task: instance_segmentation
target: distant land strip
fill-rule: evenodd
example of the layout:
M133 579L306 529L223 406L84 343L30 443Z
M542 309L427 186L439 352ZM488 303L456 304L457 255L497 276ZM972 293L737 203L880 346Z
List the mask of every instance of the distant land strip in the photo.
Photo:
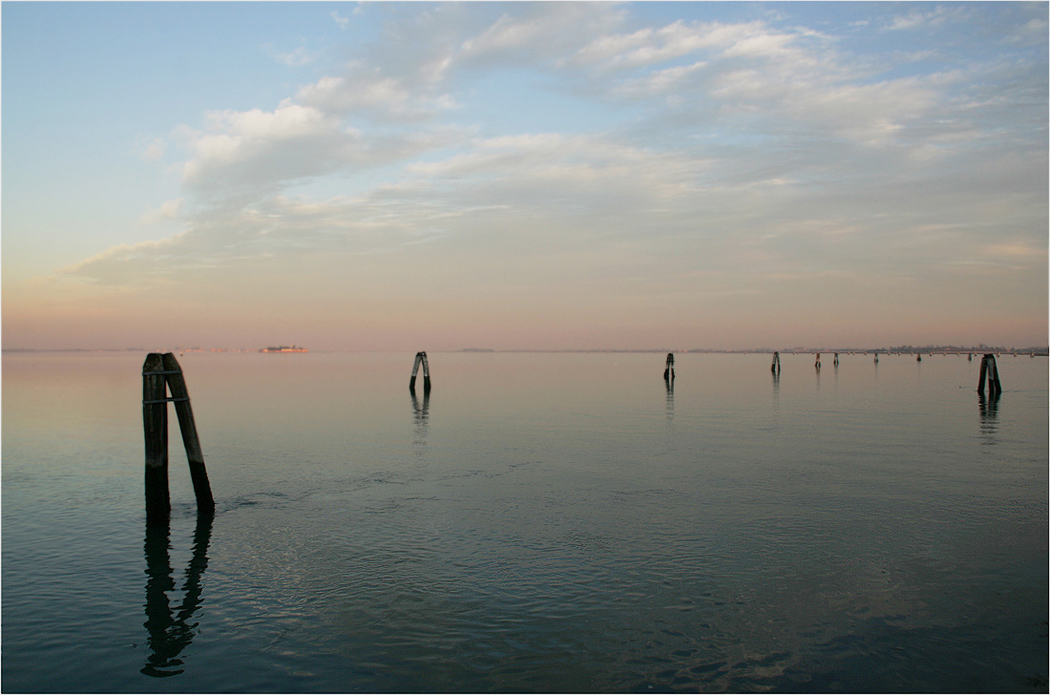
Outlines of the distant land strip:
M656 354L669 353L684 354L770 354L774 352L789 354L836 353L841 355L858 354L970 354L987 353L1044 356L1050 355L1050 346L1017 348L981 345L976 346L901 346L870 348L845 348L811 347L727 349L694 348L690 349L656 348L638 349L517 349L469 348L429 351L436 353L577 353ZM259 348L217 348L183 347L151 349L137 347L119 348L8 348L4 347L2 353L140 352L259 352ZM368 350L329 349L310 351L326 353L355 352L411 352L407 350Z

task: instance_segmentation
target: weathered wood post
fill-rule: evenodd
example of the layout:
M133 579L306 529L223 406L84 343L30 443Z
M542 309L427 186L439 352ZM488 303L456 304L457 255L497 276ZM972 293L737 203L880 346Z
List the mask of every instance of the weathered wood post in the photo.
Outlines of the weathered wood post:
M166 523L170 515L170 500L167 471L168 461L167 402L174 402L187 455L199 514L212 515L215 507L185 383L180 366L172 353L150 353L143 364L143 413L145 448L145 491L147 524ZM167 389L172 393L171 397L167 397Z
M917 356L917 362L922 362L921 353L917 353L916 358Z
M143 418L145 445L145 500L148 525L167 523L170 513L170 502L167 470L168 466L168 450L167 405L163 357L160 353L149 353L143 365Z
M772 373L779 374L781 365L780 363L779 352L775 350L773 357L771 368Z
M418 369L421 364L423 368L424 384L424 394L430 393L431 387L431 382L429 372L427 357L425 351L420 351L416 355L410 382L410 392L414 394Z
M879 358L877 350L874 354L874 364L876 364L876 366L879 362Z
M839 364L839 353L834 353L833 366L837 367Z
M819 371L821 367L821 358L820 360L821 354L816 352L815 369Z
M983 395L985 386L986 375L988 379L989 397L997 397L1001 392L1001 384L998 376L995 358L993 354L985 354L982 359L980 370L979 382L977 391Z
M164 369L167 374L167 382L178 419L186 453L199 513L213 514L215 505L196 428L188 393L181 367L172 353L168 353L163 356Z
M673 381L675 377L674 368L674 357L673 353L668 353L666 359L664 377L665 381Z

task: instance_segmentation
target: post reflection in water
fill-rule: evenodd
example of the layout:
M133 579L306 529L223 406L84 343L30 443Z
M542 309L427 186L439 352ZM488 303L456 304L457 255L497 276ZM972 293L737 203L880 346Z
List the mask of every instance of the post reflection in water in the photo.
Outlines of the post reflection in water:
M666 398L666 413L668 421L673 420L674 412L674 384L673 380L665 378Z
M418 453L422 453L425 451L428 428L428 416L430 395L428 390L425 389L422 403L420 403L414 391L411 392L412 405L414 413L415 431L414 443L419 447Z
M999 393L986 397L983 392L979 392L980 427L982 440L987 444L995 444L997 439L997 430L998 426L997 417L997 410L999 399Z
M181 605L174 612L169 602L168 593L176 587L169 556L170 542L170 526L166 524L147 525L145 540L146 573L145 600L147 640L150 650L141 674L158 678L169 677L184 673L183 660L178 655L191 644L198 624L189 622L201 603L202 586L201 580L207 566L207 555L213 520L212 515L202 514L198 516L191 559L185 571L184 595Z
M779 406L779 387L780 375L779 371L773 371L772 374L773 396L773 401L774 407Z

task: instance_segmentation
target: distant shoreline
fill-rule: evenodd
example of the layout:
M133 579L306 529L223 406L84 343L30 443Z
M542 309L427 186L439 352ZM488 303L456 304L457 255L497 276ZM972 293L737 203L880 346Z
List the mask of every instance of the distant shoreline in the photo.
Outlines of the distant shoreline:
M982 354L1050 356L1050 347L1013 348L983 345L974 347L942 346L904 346L885 348L821 348L796 347L779 349L769 348L741 349L677 349L661 348L639 349L505 349L471 348L428 351L436 354L459 353L542 353L575 354L770 354L777 352L785 355L822 353L848 355L879 354L883 355L906 354L936 354L951 355ZM260 353L259 348L169 348L152 350L144 348L2 348L0 352L13 354L26 353L96 353L105 352L120 353L129 352L144 353L160 351L187 353L207 352L212 353L236 352L243 353ZM316 353L389 353L412 352L408 350L364 350L330 349L326 350L309 350Z

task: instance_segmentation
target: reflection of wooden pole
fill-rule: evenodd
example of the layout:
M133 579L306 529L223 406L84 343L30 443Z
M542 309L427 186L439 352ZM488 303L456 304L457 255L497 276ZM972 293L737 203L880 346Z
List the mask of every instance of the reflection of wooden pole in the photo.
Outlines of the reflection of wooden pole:
M147 524L167 523L170 513L170 502L168 482L167 415L165 380L162 355L158 353L150 353L143 364L143 418L145 445L145 495Z
M215 506L212 495L187 389L181 368L172 352L163 356L164 369L167 374L167 381L175 407L186 452L199 513L213 514Z
M174 402L187 455L199 513L209 515L214 513L214 504L185 383L180 366L172 353L149 353L143 366L143 413L145 448L145 488L147 524L166 523L170 515L170 499L167 473L168 461L167 402ZM172 394L170 398L166 395L169 388Z
M207 554L213 519L212 515L198 515L191 560L185 571L182 602L174 614L167 592L176 589L169 554L170 530L168 524L146 525L145 554L147 580L145 594L147 641L150 650L145 666L139 671L144 675L157 678L171 677L184 672L181 652L190 645L196 633L196 624L190 622L201 604L202 576L207 568L208 560Z

